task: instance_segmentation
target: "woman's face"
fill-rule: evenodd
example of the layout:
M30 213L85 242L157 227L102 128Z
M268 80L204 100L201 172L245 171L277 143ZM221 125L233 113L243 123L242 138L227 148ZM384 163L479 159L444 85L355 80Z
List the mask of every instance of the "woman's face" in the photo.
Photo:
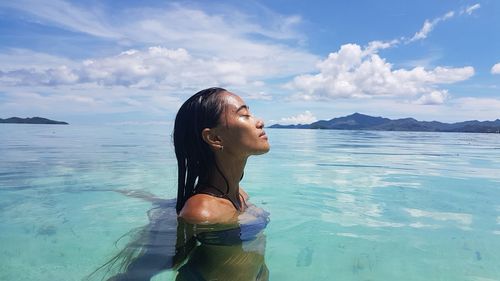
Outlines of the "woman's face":
M224 110L221 116L220 124L215 128L222 142L223 148L225 152L234 154L238 156L246 156L263 154L269 151L270 147L267 136L263 130L264 124L262 120L252 115L249 108L240 97L232 93L227 92L222 95L225 105Z

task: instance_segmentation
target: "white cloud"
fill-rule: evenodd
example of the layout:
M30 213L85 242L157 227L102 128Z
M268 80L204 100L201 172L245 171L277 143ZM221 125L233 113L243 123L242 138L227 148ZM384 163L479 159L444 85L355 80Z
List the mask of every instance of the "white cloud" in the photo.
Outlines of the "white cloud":
M365 48L364 53L368 55L370 54L374 54L378 52L378 50L390 48L398 44L399 44L400 41L397 39L393 39L395 40L387 41L373 41L369 42L368 46Z
M448 92L447 90L443 90L439 91L437 90L431 92L427 94L422 95L416 102L417 104L428 105L434 105L443 104L447 98L448 96Z
M480 8L480 4L475 4L456 12L454 11L450 11L439 17L435 18L432 20L425 20L423 25L419 31L415 33L413 37L406 41L406 43L410 43L419 40L426 39L429 34L439 23L450 19L454 17L457 13L460 15L466 14L470 15L476 10Z
M404 43L408 44L413 42L427 38L430 32L435 28L438 23L448 20L454 17L458 13L454 11L449 11L443 15L432 20L425 20L421 29L414 34L411 38L402 37L398 39L394 39L389 41L381 41L377 40L369 42L368 46L363 51L368 54L374 54L378 52L378 50L389 48L399 45L400 43ZM465 13L470 14L481 6L479 4L475 4L464 9L459 12L459 16Z
M460 14L468 13L466 14L470 15L476 10L480 8L480 4L478 3L475 4L470 6L469 6L464 9L460 11Z
M304 112L294 116L281 118L278 122L280 124L308 124L317 121L317 119L310 111L306 111Z
M433 24L427 20L426 20L423 25L423 26L420 31L419 31L409 40L411 41L415 41L417 40L426 38L428 33L430 33L430 32L435 24Z
M494 74L500 74L500 63L498 63L494 65L493 66L491 69L491 73Z
M295 76L294 80L286 85L299 93L295 96L302 99L324 99L383 96L402 97L412 97L419 94L430 94L436 102L438 94L431 94L436 91L436 86L442 84L449 84L465 80L474 75L474 68L469 66L459 68L437 67L431 70L427 70L422 67L416 67L412 69L392 69L392 65L376 54L371 54L357 44L345 44L337 52L329 54L328 58L317 64L320 73ZM430 101L429 97L420 101Z
M256 59L252 60L240 59L206 58L192 56L186 49L170 49L162 47L151 47L145 50L128 50L117 55L103 58L88 59L80 63L72 62L68 65L56 65L43 68L39 64L36 68L32 67L12 69L0 72L0 84L13 86L26 85L44 85L49 86L83 84L94 84L107 87L112 86L121 86L144 89L187 88L205 87L209 85L238 86L247 85L254 86L263 85L259 79L277 77L287 73L284 58L282 62L277 64L268 64L263 60ZM269 95L260 94L259 96L265 99L270 99ZM259 98L254 93L253 98Z
M442 16L434 19L432 21L426 20L425 21L421 29L417 32L415 34L408 42L412 42L418 40L425 39L428 35L434 28L439 22L447 20L451 18L455 15L455 12L451 11L449 12L448 12Z

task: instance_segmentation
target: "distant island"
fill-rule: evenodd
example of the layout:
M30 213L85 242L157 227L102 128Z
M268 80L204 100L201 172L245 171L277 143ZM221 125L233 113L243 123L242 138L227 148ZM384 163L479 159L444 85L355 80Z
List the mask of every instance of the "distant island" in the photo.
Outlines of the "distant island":
M14 117L10 117L12 118L2 119L0 117L0 123L22 124L51 124L64 125L68 125L68 122L56 121L40 117L24 118Z
M493 121L485 121L481 122L476 120L453 123L444 123L436 121L429 122L427 121L421 121L411 118L406 118L393 120L381 117L375 117L358 113L329 120L322 120L308 124L286 125L275 124L269 127L272 128L307 129L321 129L344 130L367 130L390 131L406 131L429 132L458 132L481 133L500 133L500 119Z

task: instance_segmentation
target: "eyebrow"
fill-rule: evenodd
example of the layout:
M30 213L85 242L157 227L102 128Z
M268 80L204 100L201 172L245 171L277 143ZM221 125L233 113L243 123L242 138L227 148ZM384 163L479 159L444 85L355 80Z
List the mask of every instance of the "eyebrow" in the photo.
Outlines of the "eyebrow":
M240 110L245 109L249 110L249 107L247 105L243 105L239 107L236 111L237 114Z

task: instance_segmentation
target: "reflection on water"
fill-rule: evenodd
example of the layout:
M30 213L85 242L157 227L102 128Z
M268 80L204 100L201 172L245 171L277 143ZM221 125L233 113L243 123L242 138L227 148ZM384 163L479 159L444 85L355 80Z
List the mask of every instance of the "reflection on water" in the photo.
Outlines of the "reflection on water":
M114 281L149 280L160 273L167 270L177 270L175 281L231 280L252 281L269 280L269 272L264 260L266 239L263 230L267 225L270 217L268 213L252 204L239 216L237 222L230 224L191 224L176 216L175 205L175 200L156 200L152 209L148 211L149 223L145 226L135 229L128 233L130 237L130 241L119 253L89 276L89 280L106 278Z

